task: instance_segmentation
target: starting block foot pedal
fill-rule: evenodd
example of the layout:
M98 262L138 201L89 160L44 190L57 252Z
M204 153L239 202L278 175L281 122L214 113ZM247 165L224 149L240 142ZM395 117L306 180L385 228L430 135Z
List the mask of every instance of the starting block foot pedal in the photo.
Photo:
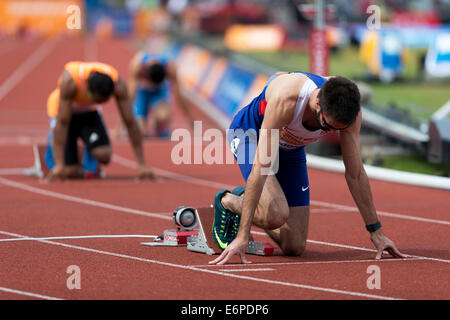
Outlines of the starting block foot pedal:
M260 242L249 241L249 242L246 254L251 254L265 256L272 256L274 252L274 247L268 243Z
M187 246L188 250L196 252L205 253L209 255L219 254L223 251L217 245L213 239L212 233L214 214L214 208L212 207L198 208L195 212L199 227L199 230L197 235L190 236L187 240ZM265 243L250 241L246 253L251 254L265 256L272 256L275 248L268 243Z

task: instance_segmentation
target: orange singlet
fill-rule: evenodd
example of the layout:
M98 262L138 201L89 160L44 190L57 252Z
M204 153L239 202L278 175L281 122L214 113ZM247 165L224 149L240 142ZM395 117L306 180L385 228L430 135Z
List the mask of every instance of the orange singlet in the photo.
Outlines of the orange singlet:
M95 110L97 106L90 96L89 93L87 82L89 75L93 72L99 72L108 75L116 83L119 77L117 70L109 65L97 62L90 63L75 61L66 64L64 68L65 71L69 72L77 87L77 93L74 99L72 108L74 113L79 112ZM59 87L60 78L58 81L58 88L52 91L48 99L47 108L48 117L52 118L57 116L59 105L60 90Z

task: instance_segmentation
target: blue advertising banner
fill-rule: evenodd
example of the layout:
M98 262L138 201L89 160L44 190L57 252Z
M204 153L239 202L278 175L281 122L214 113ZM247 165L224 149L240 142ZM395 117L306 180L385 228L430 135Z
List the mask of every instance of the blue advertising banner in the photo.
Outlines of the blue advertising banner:
M442 33L436 36L433 40L427 53L425 64L425 68L427 73L430 77L441 78L450 78L450 32Z
M229 65L223 76L212 97L212 101L223 111L229 116L232 117L242 101L246 96L249 89L256 75L235 66Z
M239 108L251 101L262 89L267 82L267 78L251 72L237 66L231 63L225 57L216 57L205 50L179 41L168 41L164 38L150 37L146 44L146 49L151 52L164 55L167 59L172 60L177 62L179 70L179 77L182 81L185 87L195 91L211 102L213 106L223 112L227 117L232 118Z
M133 13L128 11L123 5L112 5L114 4L105 0L86 0L85 4L86 10L86 23L88 30L92 31L96 29L97 23L103 19L109 19L113 23L115 35L123 36L128 35L132 33L134 29L134 24Z

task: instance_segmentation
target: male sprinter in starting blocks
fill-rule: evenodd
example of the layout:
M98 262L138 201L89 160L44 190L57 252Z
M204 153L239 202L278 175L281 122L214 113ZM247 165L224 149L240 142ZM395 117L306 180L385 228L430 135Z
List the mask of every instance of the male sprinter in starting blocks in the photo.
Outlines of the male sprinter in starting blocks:
M138 172L139 178L148 178L155 179L154 173L145 163L142 145L142 137L132 112L127 86L113 67L102 63L70 62L65 65L64 70L58 82L58 88L51 93L48 100L47 109L51 129L45 160L46 164L51 170L45 179L50 182L56 178L68 178L83 177L86 170L94 174L99 171L98 164L107 165L110 161L112 152L108 135L101 117L100 104L107 102L111 96L114 96L122 119L128 129L130 140L138 162ZM81 165L78 156L77 140L80 136L86 147L85 155Z
M133 111L142 134L145 136L147 131L149 112L153 109L155 120L155 129L157 136L165 138L170 137L171 103L171 91L190 124L192 127L194 121L186 102L181 94L177 76L177 65L163 54L158 55L143 51L138 51L131 61L129 68L130 72L129 85L130 95L133 101Z
M307 238L309 217L309 186L304 146L317 140L330 132L340 131L340 142L345 169L345 178L349 189L364 221L371 239L377 250L376 259L380 259L385 249L394 257L404 257L389 238L384 235L373 202L368 178L364 169L360 154L359 135L362 120L359 90L353 82L343 77L333 77L327 78L307 73L297 72L293 73L279 72L270 78L262 93L247 106L237 113L232 122L228 134L231 150L235 156L246 182L246 188L238 187L231 192L227 190L220 191L215 196L213 236L215 241L225 251L210 264L224 264L235 254L240 255L241 261L246 264L245 253L252 224L264 229L269 236L278 244L284 254L300 256L305 250ZM279 144L272 146L271 142L273 138L279 138ZM270 164L265 160L268 156L272 160ZM271 169L273 174L269 174L267 169Z

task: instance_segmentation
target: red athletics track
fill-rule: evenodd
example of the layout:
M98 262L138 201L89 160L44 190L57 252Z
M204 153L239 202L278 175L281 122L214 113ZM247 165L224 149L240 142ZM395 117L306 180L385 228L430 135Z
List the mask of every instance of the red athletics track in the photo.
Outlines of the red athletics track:
M404 260L385 259L374 261L375 254L362 220L356 210L342 175L310 169L312 205L307 250L302 257L283 257L277 251L274 257L248 256L254 264L243 266L235 256L233 263L225 266L208 266L211 256L190 252L185 248L141 247L140 242L150 240L135 238L0 242L0 299L250 299L449 299L450 247L449 217L450 199L448 191L409 186L373 180L371 184L376 205L386 233L409 258ZM123 76L127 74L127 65L134 49L130 42L119 40L99 43L74 39L48 43L36 40L21 44L0 43L0 238L99 235L157 235L172 227L171 216L173 209L179 205L208 206L219 189L231 188L244 182L236 165L174 165L170 157L174 142L153 139L145 143L147 159L162 177L159 182L135 182L134 157L127 141L113 141L114 159L105 170L107 178L103 180L60 182L44 185L33 178L14 173L16 168L25 168L32 164L31 144L44 142L48 129L45 108L47 96L53 88L65 62L75 59L94 59L115 65ZM66 285L69 275L66 271L73 264L81 269L81 290L69 290ZM381 271L381 289L367 289L367 267L377 265ZM118 122L118 113L110 102L104 109L105 121L111 130ZM176 109L173 128L188 126ZM203 129L215 126L197 110L196 118L203 121ZM254 230L256 240L269 240L258 230Z

